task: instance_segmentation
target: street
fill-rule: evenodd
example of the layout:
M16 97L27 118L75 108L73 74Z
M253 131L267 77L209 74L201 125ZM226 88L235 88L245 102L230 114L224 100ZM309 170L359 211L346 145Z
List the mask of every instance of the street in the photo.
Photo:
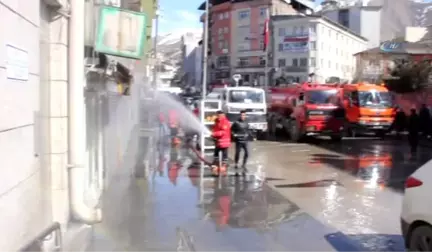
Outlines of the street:
M236 177L232 172L225 178L214 178L205 173L201 184L199 166L192 166L190 160L182 160L182 165L176 168L169 163L169 153L161 154L162 165L148 168L143 178L136 180L120 172L112 186L108 185L107 193L103 201L104 221L94 227L94 232L89 251L123 250L130 251L164 250L191 251L378 251L404 251L404 246L400 231L399 218L404 180L413 171L432 157L432 152L426 147L420 148L417 157L410 157L407 144L393 140L379 140L371 138L345 139L340 143L332 143L324 139L318 139L308 144L297 144L286 142L259 141L251 143L252 155L249 166L249 175Z

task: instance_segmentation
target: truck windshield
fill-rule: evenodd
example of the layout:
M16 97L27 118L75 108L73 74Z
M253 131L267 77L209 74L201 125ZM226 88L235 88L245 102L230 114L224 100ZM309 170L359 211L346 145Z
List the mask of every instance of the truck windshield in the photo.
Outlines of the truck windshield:
M263 103L264 101L264 92L260 90L231 90L228 95L229 99L228 102L233 103Z
M307 91L307 102L310 104L337 104L338 100L338 90L315 90L311 91Z
M367 91L363 91L359 92L359 105L362 107L390 107L392 106L392 102L391 95L387 92Z

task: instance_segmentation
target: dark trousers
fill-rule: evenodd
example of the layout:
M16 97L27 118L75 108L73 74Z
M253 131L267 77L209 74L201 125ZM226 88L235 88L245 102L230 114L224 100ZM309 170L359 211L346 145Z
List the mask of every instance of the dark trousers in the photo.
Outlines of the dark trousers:
M246 165L249 154L249 146L247 141L243 142L243 141L241 142L236 142L235 147L235 164L237 165L239 161L240 157L240 153L242 150L244 151L243 156L243 162L242 164L243 166Z
M226 164L228 161L228 148L222 148L216 147L214 150L214 159L213 163L215 164L219 162L219 156L221 152L222 158L222 162Z
M409 145L410 143L411 151L412 153L416 153L417 151L418 144L419 140L418 134L412 134L412 133L408 135Z

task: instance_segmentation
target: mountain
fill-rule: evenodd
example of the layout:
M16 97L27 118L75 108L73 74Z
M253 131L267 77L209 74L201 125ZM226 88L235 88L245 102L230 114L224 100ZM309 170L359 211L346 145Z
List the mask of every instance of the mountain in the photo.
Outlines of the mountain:
M183 44L198 45L198 41L202 39L202 29L180 29L173 32L161 35L157 37L157 44L158 58L161 63L165 65L173 67L179 65L182 59Z

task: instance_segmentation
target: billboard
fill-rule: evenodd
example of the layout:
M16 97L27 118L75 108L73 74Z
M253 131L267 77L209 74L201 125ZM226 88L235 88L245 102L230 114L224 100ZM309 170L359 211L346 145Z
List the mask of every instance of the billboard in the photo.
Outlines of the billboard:
M282 47L280 51L287 52L295 52L299 53L304 52L308 52L309 48L309 36L285 36L282 42Z
M146 17L144 13L125 10L109 6L101 7L95 42L95 51L120 57L138 59L142 58L144 51L144 45L146 30Z

